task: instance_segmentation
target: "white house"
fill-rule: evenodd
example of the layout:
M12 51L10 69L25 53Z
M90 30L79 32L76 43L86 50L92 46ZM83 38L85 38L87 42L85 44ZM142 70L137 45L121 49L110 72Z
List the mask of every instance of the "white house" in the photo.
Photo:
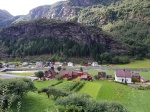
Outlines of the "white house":
M73 63L72 62L68 62L67 66L73 67Z
M92 65L93 66L98 66L98 63L97 62L93 62Z
M9 64L8 67L9 68L15 68L17 66L13 64Z
M125 83L125 80L127 83L131 83L132 81L132 72L131 71L123 70L116 70L115 75L115 81L118 82Z
M43 68L43 62L39 61L41 62L36 62L36 68Z
M27 66L29 63L28 62L24 62L23 61L22 66Z

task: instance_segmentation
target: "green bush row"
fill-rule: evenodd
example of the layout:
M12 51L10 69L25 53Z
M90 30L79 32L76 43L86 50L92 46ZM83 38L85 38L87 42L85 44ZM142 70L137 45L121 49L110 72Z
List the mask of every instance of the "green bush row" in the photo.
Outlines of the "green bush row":
M76 92L80 90L84 85L86 83L81 83L73 90Z
M74 82L69 88L70 92L71 91L78 86L81 82Z
M59 81L56 83L51 85L51 86L55 86L63 82L63 80L60 81Z
M93 99L88 95L84 94L71 94L68 96L59 98L56 100L56 104L62 106L66 107L66 108L73 105L75 107L82 108L82 111L83 112L127 112L127 110L120 104L115 102L101 101L97 101ZM71 109L64 112L68 112L78 112L78 111L74 110L76 111L72 110L75 108L71 108ZM60 111L61 112L61 108L58 108ZM80 110L79 112L82 112Z

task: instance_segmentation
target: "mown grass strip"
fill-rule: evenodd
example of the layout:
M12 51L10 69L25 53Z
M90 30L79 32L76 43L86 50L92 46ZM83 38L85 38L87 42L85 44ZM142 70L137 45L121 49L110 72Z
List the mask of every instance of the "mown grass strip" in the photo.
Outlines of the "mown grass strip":
M101 87L101 84L91 82L87 82L84 86L85 87L81 88L82 89L78 92L81 93L86 93L90 95L91 97L96 98L99 91Z

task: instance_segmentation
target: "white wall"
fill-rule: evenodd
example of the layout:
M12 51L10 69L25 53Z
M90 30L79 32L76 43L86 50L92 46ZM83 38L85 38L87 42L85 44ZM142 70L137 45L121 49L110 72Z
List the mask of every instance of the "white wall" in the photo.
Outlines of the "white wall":
M120 77L116 77L116 74L115 77L115 81L117 82L121 82L122 84L122 80L123 78L123 83L125 83L125 78L127 82L127 83L131 83L131 81L132 83L131 78Z

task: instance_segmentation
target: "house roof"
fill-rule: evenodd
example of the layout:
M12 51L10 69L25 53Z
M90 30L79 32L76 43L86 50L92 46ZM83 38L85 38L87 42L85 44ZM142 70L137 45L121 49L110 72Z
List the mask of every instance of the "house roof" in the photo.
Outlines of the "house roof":
M123 70L117 70L116 72L116 76L119 77L126 77L131 78L132 76L132 72L131 71Z
M81 78L85 79L83 78L88 78L88 75L80 75L82 76L79 78L83 79Z
M73 72L73 70L62 70L58 73L63 76L63 75L67 74L71 76L72 76Z
M138 73L132 73L133 76L140 76L140 74Z

